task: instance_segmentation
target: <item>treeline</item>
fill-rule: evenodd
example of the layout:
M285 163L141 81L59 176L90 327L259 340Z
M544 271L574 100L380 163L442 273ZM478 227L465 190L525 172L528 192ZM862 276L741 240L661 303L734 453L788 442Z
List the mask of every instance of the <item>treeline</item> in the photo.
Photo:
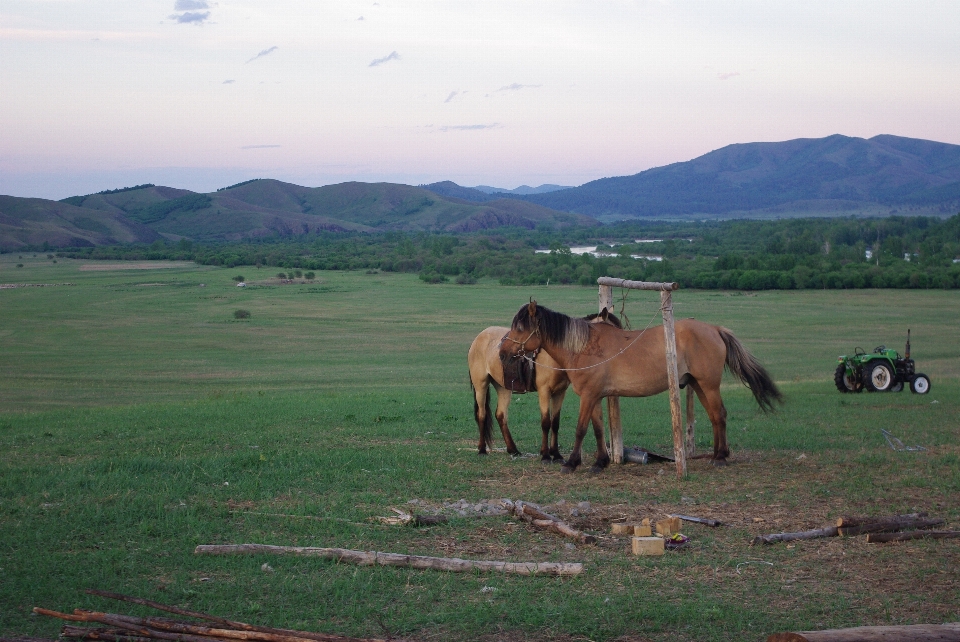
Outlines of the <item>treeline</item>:
M322 233L305 242L275 239L233 244L200 244L187 241L63 250L59 256L116 260L191 260L208 265L273 267L310 270L370 270L416 273L426 282L452 281L467 284L491 277L508 286L547 283L594 285L598 276L611 275L634 280L676 281L686 288L758 290L808 288L959 288L960 280L960 214L947 219L896 217L880 219L803 219L685 223L626 222L591 228L521 230L504 228L493 232L464 235L390 232L378 234ZM573 254L570 247L600 245L609 255Z

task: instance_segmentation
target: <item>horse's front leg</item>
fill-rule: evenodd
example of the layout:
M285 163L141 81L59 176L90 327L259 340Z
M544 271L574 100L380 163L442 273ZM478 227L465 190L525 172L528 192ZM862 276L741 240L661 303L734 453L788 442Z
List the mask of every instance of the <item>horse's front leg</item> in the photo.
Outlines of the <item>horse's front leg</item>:
M542 462L550 463L551 459L548 441L551 425L551 392L545 384L538 386L538 398L541 420L541 424L542 436L540 452Z
M602 409L602 403L599 401L595 404L591 419L594 429L595 437L597 441L597 454L595 463L591 468L591 473L599 473L610 464L610 458L606 446L603 420Z
M593 409L597 404L598 398L591 396L581 396L574 446L570 456L563 465L561 471L563 473L572 473L582 462L582 443L587 431L587 427L593 413Z
M549 452L550 456L554 462L562 462L563 458L559 449L559 430L562 406L566 391L565 386L551 396L550 402L551 422L550 426L551 432L551 440Z

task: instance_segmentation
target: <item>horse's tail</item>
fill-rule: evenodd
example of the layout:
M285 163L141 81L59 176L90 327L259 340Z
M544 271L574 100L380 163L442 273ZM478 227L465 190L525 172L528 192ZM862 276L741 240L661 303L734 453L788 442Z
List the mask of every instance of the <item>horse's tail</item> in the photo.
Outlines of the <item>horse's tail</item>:
M493 427L492 418L490 408L490 392L489 381L486 387L485 404L486 412L482 424L480 418L480 407L477 401L477 393L471 378L471 388L473 392L475 419L481 432L484 442L492 449Z
M766 412L774 409L773 402L783 403L782 394L767 371L759 362L727 328L718 327L718 331L725 344L727 353L725 362L728 369L750 389L761 409Z

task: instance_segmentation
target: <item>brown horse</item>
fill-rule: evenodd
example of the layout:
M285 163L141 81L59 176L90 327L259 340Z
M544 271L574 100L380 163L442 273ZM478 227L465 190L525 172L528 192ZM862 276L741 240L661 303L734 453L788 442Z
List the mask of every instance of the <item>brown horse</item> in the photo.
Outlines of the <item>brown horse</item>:
M484 330L475 338L468 352L468 363L474 396L474 412L479 431L478 453L486 455L488 446L492 446L492 419L490 409L489 386L493 385L497 394L496 418L509 454L520 454L508 427L508 409L513 392L537 391L540 411L542 436L540 454L543 461L562 461L558 440L560 413L569 380L558 364L544 351L526 360L515 360L505 371L499 356L500 345L510 328L493 326ZM585 317L586 321L609 323L621 328L619 319L613 314L595 314ZM602 411L598 405L591 417L595 427L603 431Z
M587 422L602 398L610 396L642 397L655 395L668 389L664 332L660 327L630 332L604 324L593 324L550 310L532 301L518 311L501 345L500 356L505 363L518 359L529 359L531 354L546 352L563 368L581 401L573 451L563 466L562 472L573 472L581 462L581 446L587 430ZM713 464L724 465L730 453L726 438L726 410L719 393L724 365L750 389L762 410L772 409L774 401L782 402L782 396L769 374L728 329L686 318L675 323L678 374L681 387L691 386L706 410L713 426L714 445ZM594 425L597 444L597 459L591 471L598 472L608 465L609 459L602 429Z

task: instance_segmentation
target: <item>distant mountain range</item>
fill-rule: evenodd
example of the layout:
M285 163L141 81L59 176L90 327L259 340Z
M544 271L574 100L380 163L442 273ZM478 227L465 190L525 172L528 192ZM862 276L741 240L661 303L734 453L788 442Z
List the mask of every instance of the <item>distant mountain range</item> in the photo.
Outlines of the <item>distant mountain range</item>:
M835 135L824 138L730 145L689 161L651 169L631 176L599 179L574 188L519 198L555 209L589 215L601 219L644 218L767 218L797 216L862 214L866 215L909 214L948 215L960 212L960 146L887 135L866 139Z
M232 241L269 237L294 237L324 231L429 231L468 232L506 226L532 229L541 223L554 227L597 224L594 218L558 211L518 200L492 197L481 203L441 195L422 188L396 184L350 182L313 189L269 179L257 179L205 194L161 186L145 185L68 198L61 201L0 196L0 249L8 251L27 246L85 246L186 238L203 241Z
M252 180L206 194L162 186L144 185L67 198L62 201L0 196L0 250L48 244L52 247L94 245L186 238L207 241L299 236L324 231L431 231L466 232L510 226L532 229L540 225L559 227L633 218L664 219L770 218L799 216L919 214L945 216L960 212L960 145L883 135L868 139L836 135L825 138L731 145L686 162L651 169L635 175L596 180L574 188L551 185L505 191L487 186L465 187L446 181L418 187L387 183L350 183L310 188L268 179Z

